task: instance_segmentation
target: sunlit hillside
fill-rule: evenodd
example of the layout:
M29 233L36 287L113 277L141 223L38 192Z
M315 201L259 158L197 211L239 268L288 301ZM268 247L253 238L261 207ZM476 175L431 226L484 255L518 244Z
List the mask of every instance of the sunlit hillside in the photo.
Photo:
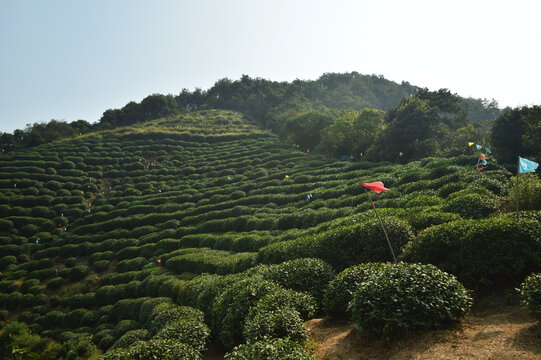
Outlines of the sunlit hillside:
M279 141L278 137L247 122L239 113L209 109L102 131L0 155L0 327L0 358L26 359L35 355L45 359L95 359L101 352L104 359L128 359L143 352L185 359L200 359L209 347L223 349L231 359L251 358L240 354L249 345L268 341L273 350L298 354L295 359L313 359L303 321L329 314L353 315L354 323L361 305L347 307L359 282L339 282L344 270L366 263L393 261L386 239L368 197L372 199L403 269L451 285L457 299L438 320L416 320L419 329L439 327L464 313L470 305L461 289L489 290L518 287L528 274L541 271L541 229L539 212L522 212L517 218L507 200L511 174L491 161L483 172L474 171L479 155L473 148L468 155L452 158L429 158L405 164L398 157L396 162L371 163L359 158L334 159ZM392 273L390 264L362 268L360 279ZM360 183L381 181L390 191L370 194ZM432 264L440 268L429 267L409 268L408 263ZM391 337L396 333L384 329L376 336Z

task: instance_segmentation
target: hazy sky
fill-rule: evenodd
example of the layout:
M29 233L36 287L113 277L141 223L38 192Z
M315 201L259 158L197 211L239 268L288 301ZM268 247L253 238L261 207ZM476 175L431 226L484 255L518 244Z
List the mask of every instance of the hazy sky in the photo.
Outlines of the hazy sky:
M10 132L29 123L48 121L52 119L71 121L82 119L92 122L97 121L106 109L122 107L130 101L140 101L151 93L177 94L184 88L192 90L196 87L208 89L220 78L239 79L242 74L273 80L315 79L327 72L358 72L364 74L376 74L397 82L405 81L434 90L445 88L466 97L496 99L502 107L541 104L541 1L506 0L478 1L399 0L395 1L333 0L326 1L308 0L147 0L0 0L0 131Z

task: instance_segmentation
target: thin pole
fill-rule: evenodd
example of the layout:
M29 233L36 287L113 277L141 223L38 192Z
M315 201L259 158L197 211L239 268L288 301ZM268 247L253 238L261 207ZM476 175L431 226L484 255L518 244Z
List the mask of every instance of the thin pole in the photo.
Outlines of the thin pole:
M520 162L520 155L517 159L517 165L516 184L516 215L518 219L519 213L519 180Z
M368 198L380 223L381 226L386 238L389 248L393 258L394 262L397 263L397 261L391 244L387 233L385 229L384 225L376 210L374 203L373 203L369 194L369 193L366 188L364 188Z

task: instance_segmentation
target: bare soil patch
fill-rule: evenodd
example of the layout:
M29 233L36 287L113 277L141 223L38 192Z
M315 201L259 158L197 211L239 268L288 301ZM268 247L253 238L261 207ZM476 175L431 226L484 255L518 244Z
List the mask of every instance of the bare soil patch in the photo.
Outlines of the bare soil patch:
M509 359L534 360L541 360L541 326L532 319L528 315L518 304L507 305L500 301L486 300L474 308L470 314L460 321L453 324L446 329L413 333L398 341L390 343L362 336L346 319L323 318L310 320L306 323L310 331L310 338L316 344L315 353L319 360L362 360L366 359L377 360L429 360L484 359L505 360Z

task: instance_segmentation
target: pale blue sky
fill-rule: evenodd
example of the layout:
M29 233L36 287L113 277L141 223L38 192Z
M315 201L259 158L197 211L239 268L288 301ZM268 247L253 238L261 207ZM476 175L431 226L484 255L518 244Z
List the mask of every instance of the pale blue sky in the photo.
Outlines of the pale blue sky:
M541 104L541 22L537 19L541 13L541 2L533 0L493 1L460 0L456 1L412 0L383 1L345 0L320 1L312 0L176 0L0 0L0 131L10 132L27 124L55 119L69 121L80 119L96 122L106 109L123 107L129 101L140 101L151 93L177 94L184 88L209 88L219 79L226 77L236 81L242 74L273 80L315 79L326 72L358 72L364 74L377 74L398 82L405 81L435 90L445 87L462 96L495 99L503 106Z

